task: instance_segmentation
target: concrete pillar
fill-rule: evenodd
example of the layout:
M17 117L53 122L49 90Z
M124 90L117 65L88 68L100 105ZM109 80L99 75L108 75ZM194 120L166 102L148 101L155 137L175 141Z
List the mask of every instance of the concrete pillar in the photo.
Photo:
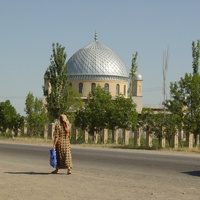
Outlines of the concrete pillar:
M165 136L162 136L160 139L160 146L161 148L165 148L166 144L166 140Z
M129 131L124 129L123 130L123 138L124 136L123 142L124 140L124 145L129 145Z
M16 135L17 136L21 136L21 129L18 129Z
M98 142L98 132L97 134L95 130L94 135L94 143L97 144Z
M152 134L150 133L146 133L146 147L149 148L147 147L152 147L153 146L152 139Z
M27 126L24 126L23 129L23 134L26 135L27 133Z
M79 129L77 128L75 128L75 139L77 142L79 135Z
M115 129L114 132L114 144L118 144L119 130L120 129Z
M141 137L141 128L139 127L140 128L136 128L134 131L134 147L142 146L141 145L140 141Z
M166 128L162 127L162 131L161 136L159 139L159 143L161 148L165 148L166 142L165 133L165 129Z
M196 148L200 147L199 146L199 137L200 139L199 135L199 134L196 136L197 138Z
M112 142L114 145L114 140L115 130L111 130L112 134Z
M12 130L10 130L13 137L15 136L15 132Z
M183 133L184 133L182 129L179 129L178 132L179 140L182 141L184 140Z
M48 137L48 127L47 123L44 127L44 139L47 139Z
M193 148L194 136L194 134L187 131L186 134L186 147L191 148Z
M103 144L106 144L108 139L108 129L104 129L103 132Z
M178 147L178 128L174 134L173 136L172 134L172 138L171 145L172 143L172 148L177 149Z
M85 130L84 133L84 141L87 145L88 141L88 131Z
M54 137L55 125L56 124L53 123L49 124L48 131L51 139L54 139Z

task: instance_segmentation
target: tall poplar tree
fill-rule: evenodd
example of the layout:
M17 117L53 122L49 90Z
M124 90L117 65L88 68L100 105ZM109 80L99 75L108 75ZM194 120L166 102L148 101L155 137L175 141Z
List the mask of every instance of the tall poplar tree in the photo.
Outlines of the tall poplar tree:
M50 61L50 65L46 73L46 77L50 83L50 87L51 89L49 93L47 93L44 88L44 95L46 95L46 106L50 122L52 122L56 119L62 114L67 114L70 110L73 111L81 104L81 100L79 95L70 85L69 87L68 78L68 70L66 62L67 55L65 51L65 47L64 47L58 43L53 43L52 46L53 50L53 54L51 56Z
M192 45L192 50L193 64L193 74L198 73L199 69L199 64L200 50L200 40L197 40L197 45L193 40Z
M184 77L181 77L180 81L176 82L170 84L170 91L172 99L167 101L166 102L165 104L167 108L171 111L174 116L178 116L176 118L176 122L180 122L180 124L176 126L181 127L183 124L183 128L188 131L193 133L195 137L195 145L198 146L199 140L198 141L198 136L200 132L200 97L199 99L200 93L200 76L198 71L199 69L200 46L200 41L198 40L196 45L194 41L192 43L192 50L193 64L192 62L193 70L193 74L190 74L186 73Z
M133 95L133 85L134 77L137 71L138 66L136 60L137 60L138 52L137 52L134 54L133 55L131 66L131 70L129 76L129 88L128 92L130 97L134 96Z

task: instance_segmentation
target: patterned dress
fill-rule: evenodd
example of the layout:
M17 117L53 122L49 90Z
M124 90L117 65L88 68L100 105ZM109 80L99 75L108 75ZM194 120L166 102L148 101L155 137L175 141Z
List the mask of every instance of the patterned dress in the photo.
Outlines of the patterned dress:
M55 130L54 137L57 138L58 138L58 140L56 144L57 162L57 167L60 169L65 169L69 167L72 168L72 159L71 152L70 141L69 134L66 134L65 130L62 124L61 125L57 125L55 126Z

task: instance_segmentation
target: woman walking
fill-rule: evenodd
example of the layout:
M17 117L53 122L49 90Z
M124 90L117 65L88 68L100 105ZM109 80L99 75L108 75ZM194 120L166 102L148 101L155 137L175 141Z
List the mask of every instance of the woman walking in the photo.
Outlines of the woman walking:
M71 153L70 140L71 128L68 120L66 115L62 114L60 117L60 124L55 126L54 138L53 149L56 150L57 156L57 168L51 173L59 173L59 169L67 169L67 174L71 174L72 164L72 158Z

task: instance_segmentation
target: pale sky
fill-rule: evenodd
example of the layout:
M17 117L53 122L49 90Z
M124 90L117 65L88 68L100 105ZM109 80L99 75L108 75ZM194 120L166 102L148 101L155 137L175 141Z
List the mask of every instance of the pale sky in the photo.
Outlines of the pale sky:
M59 43L64 46L69 59L76 51L94 41L94 33L97 32L99 42L113 50L122 60L125 64L128 72L130 71L132 56L137 50L138 54L138 72L142 74L143 78L143 104L161 104L163 100L162 83L163 81L162 74L163 52L169 49L169 62L167 76L167 89L169 98L169 86L170 82L179 81L184 74L192 72L192 54L191 47L192 41L197 41L200 37L200 0L96 0L0 0L0 102L5 102L8 98L19 114L24 115L25 99L29 92L33 93L34 97L42 98L43 92L42 88L43 84L43 78L45 71L50 63L50 57L52 53L52 43Z

